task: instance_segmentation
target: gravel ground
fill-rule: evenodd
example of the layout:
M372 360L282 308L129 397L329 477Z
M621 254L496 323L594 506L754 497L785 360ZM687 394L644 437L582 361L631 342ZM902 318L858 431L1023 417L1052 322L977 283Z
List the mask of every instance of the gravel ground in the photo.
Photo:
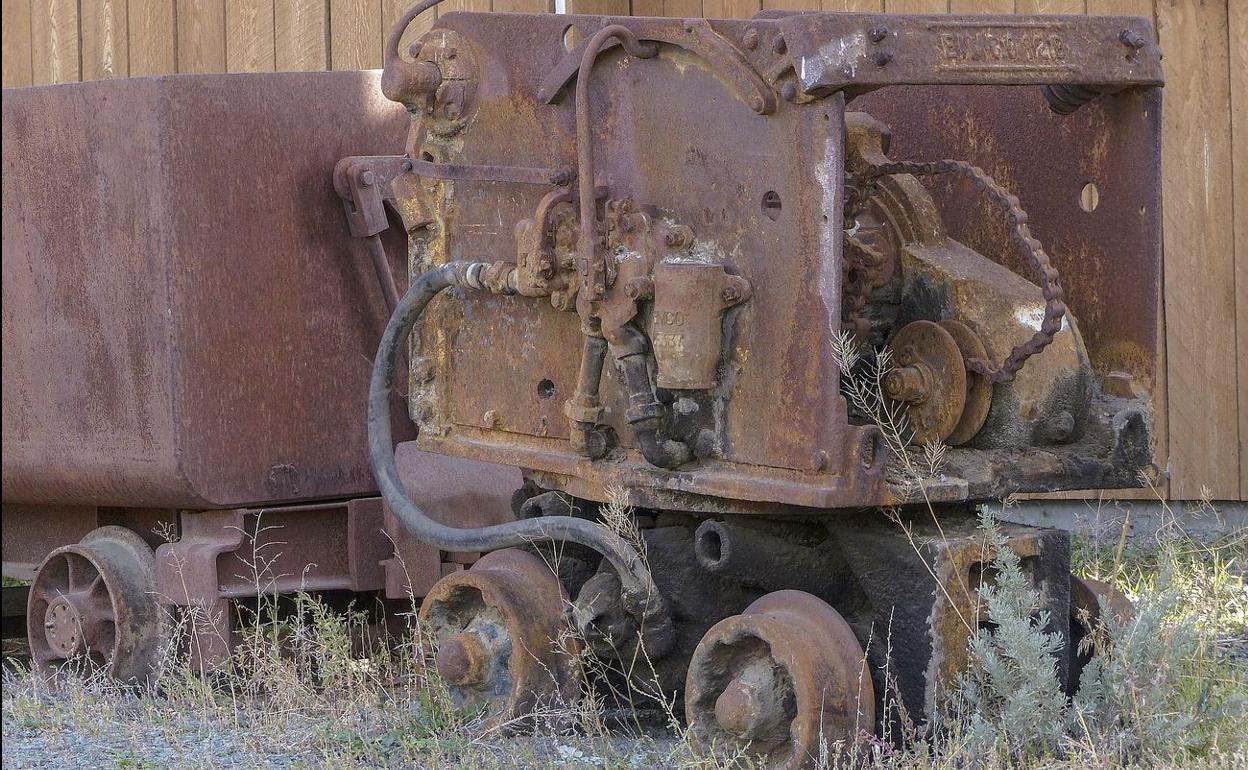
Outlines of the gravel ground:
M659 768L676 766L673 757L682 751L681 744L650 715L640 736L621 733L598 739L548 732L528 736L487 740L406 733L393 728L393 714L311 715L295 710L255 713L243 708L172 709L158 698L82 687L52 694L23 672L26 662L23 646L6 640L2 727L3 737L2 766L5 770L91 768L141 769L156 768L262 768L274 770L333 767L459 767L483 770L490 768ZM421 706L409 703L414 714Z

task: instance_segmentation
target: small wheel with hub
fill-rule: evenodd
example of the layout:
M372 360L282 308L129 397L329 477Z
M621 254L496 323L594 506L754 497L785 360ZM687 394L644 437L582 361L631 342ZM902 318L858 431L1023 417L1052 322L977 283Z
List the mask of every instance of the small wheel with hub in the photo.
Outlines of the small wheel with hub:
M92 531L78 543L56 549L46 557L32 581L27 607L27 627L32 659L39 671L50 675L76 669L89 676L101 670L118 682L144 684L155 675L162 650L163 626L156 594L155 561L152 549L134 533L122 527L105 526Z
M578 647L570 634L565 633L564 612L568 600L555 574L539 557L517 549L505 549L485 555L468 570L450 574L437 582L423 601L420 612L421 624L435 644L435 669L448 685L453 703L464 712L483 712L486 728L517 725L542 702L572 703L578 694L580 681L575 656Z
M741 613L721 621L707 632L693 653L686 684L686 715L694 744L703 752L762 756L765 767L792 770L814 766L821 754L821 741L834 753L837 741L848 746L864 732L871 733L875 725L875 696L863 649L840 613L818 598L802 591L784 590L765 595Z
M980 430L987 418L991 407L993 386L986 377L978 373L966 370L966 396L961 416L953 430L943 441L951 446L960 446L970 441ZM951 335L959 349L964 363L969 360L987 360L986 348L977 334L966 324L960 321L949 319L938 322L939 326Z
M904 405L912 433L911 442L920 445L935 441L956 446L970 441L983 425L991 405L992 384L981 376L966 369L966 360L986 358L984 345L971 328L955 319L938 322L916 320L899 330L889 342L893 366L886 374L882 384L885 398Z

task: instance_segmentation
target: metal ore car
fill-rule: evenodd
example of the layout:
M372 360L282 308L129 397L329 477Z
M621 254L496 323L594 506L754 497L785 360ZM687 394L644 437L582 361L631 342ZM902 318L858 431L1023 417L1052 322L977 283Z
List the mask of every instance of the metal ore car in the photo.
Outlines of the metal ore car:
M150 676L162 637L159 605L203 609L192 654L205 669L228 662L236 601L255 597L257 580L237 573L237 552L278 536L285 545L268 592L341 591L376 596L384 614L413 597L437 648L434 664L462 704L485 709L489 724L514 724L545 698L575 698L582 672L556 639L568 631L600 658L630 660L644 650L663 689L680 697L697 745L763 754L775 768L813 764L820 744L879 726L886 667L908 712L925 713L962 668L980 617L975 588L992 579L992 552L972 515L976 504L1018 492L1135 487L1152 462L1152 394L1159 376L1161 58L1146 20L1113 17L953 16L764 12L749 21L449 12L405 51L399 40L428 0L409 9L388 36L383 73L179 77L6 91L4 109L4 574L33 578L26 617L33 654L46 667L86 654L124 679ZM1077 648L1102 611L1130 611L1107 587L1069 576L1070 538L1061 531L1002 525L1068 650L1056 667L1071 689L1084 662ZM178 536L151 553L155 525Z

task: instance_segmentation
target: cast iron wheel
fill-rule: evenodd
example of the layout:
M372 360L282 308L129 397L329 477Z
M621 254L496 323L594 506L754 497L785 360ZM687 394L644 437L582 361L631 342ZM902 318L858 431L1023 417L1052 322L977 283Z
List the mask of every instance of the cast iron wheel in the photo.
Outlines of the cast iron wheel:
M108 526L95 529L78 543L56 549L45 558L31 585L27 608L27 626L32 660L40 672L51 675L75 670L89 676L102 671L118 682L144 684L156 674L163 639L160 609L156 594L154 551L134 533L122 527Z
M540 558L519 549L505 549L485 555L468 570L446 575L433 586L419 610L423 629L434 638L436 670L449 686L453 703L464 712L483 712L485 728L516 727L541 703L572 704L579 691L580 679L574 656L577 650L573 637L565 632L564 611L568 600L556 576Z
M752 603L742 614L722 620L708 631L693 653L686 685L686 715L694 744L703 752L762 755L766 767L790 770L815 766L823 741L833 753L838 741L850 746L863 732L872 733L875 725L875 696L863 649L846 622L835 609L811 594L793 590L772 592Z

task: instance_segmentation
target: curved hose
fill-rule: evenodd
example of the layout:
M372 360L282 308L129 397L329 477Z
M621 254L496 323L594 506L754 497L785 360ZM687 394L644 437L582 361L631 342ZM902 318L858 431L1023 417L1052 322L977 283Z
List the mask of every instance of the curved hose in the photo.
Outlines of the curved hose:
M370 461L381 495L404 526L417 538L443 550L475 552L528 545L537 542L568 541L587 546L602 554L619 574L625 606L639 621L650 653L657 656L667 652L675 640L671 618L643 560L626 540L595 522L568 516L539 517L480 528L456 528L433 520L411 500L402 483L396 465L391 425L390 395L395 379L398 355L415 324L430 301L443 290L455 285L479 288L483 263L451 262L425 272L415 279L396 307L387 324L373 366L369 389L368 432Z

